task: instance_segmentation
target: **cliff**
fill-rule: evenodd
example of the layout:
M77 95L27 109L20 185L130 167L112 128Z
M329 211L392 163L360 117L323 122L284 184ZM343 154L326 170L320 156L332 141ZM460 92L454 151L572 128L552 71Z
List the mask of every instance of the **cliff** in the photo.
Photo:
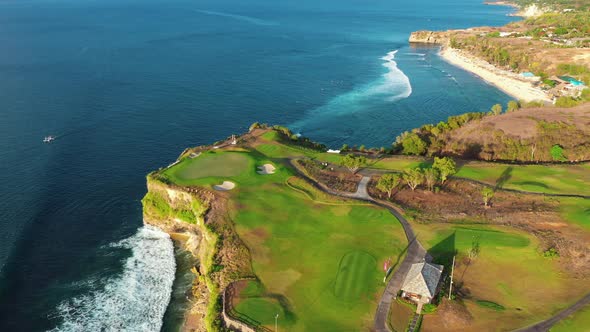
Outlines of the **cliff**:
M190 309L186 312L183 331L206 331L217 330L221 313L218 305L221 297L221 291L230 283L240 278L253 276L251 269L249 252L235 232L227 213L226 200L212 192L202 188L192 187L182 187L171 184L159 177L158 171L147 176L148 192L142 200L144 222L157 227L170 234L172 238L183 239L180 244L196 258L197 263L191 271L195 275L189 296L191 303Z
M423 30L421 31L412 32L409 38L409 42L412 43L433 44L437 44L444 45L448 43L449 39L449 31L429 31Z

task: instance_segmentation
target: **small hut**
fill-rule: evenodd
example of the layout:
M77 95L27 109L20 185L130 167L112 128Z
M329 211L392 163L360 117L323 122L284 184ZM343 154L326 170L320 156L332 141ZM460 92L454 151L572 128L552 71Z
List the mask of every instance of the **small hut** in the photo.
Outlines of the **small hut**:
M406 276L401 289L402 291L402 297L418 304L430 303L431 301L438 291L443 267L442 265L434 264L426 262L412 264Z

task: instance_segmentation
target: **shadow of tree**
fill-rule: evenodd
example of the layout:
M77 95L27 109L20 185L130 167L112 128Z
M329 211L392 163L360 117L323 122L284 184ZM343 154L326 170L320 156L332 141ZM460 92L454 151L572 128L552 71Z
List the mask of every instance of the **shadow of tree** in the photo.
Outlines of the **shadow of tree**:
M512 175L513 168L514 167L510 166L504 170L500 176L496 181L495 185L494 190L502 189L504 185L505 184L511 179Z
M472 143L468 144L462 155L463 158L468 159L479 159L481 153L483 149L482 145L478 143Z

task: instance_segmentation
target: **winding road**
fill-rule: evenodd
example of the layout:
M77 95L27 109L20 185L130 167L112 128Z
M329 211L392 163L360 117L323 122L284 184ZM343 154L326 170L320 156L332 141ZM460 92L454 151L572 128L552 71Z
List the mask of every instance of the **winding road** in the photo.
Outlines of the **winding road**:
M297 165L295 160L290 160L290 163L299 174L310 182L317 188L326 193L337 196L361 200L370 202L378 206L385 208L398 219L404 230L408 243L406 255L404 259L389 280L385 289L379 301L378 306L374 320L374 331L379 332L392 332L388 323L389 310L392 302L396 297L402 286L403 281L412 264L425 261L431 261L431 257L417 239L413 229L409 222L405 219L398 208L392 204L387 202L375 199L369 195L367 190L371 177L365 174L360 182L355 193L342 192L332 189L310 177Z
M369 195L367 190L371 177L375 175L381 175L385 173L390 173L393 171L365 168L358 173L363 176L355 193L343 192L332 189L310 177L296 163L296 159L289 159L289 162L299 175L311 182L315 187L324 192L332 195L366 201L381 207L385 208L398 219L404 230L408 243L406 255L404 259L389 280L387 285L379 301L374 321L374 331L379 332L392 332L388 323L388 315L391 305L401 288L404 279L412 264L425 261L431 262L432 258L420 243L417 238L411 225L403 216L400 209L391 203L373 198ZM572 305L548 319L527 327L515 330L515 332L546 332L556 323L590 304L590 293L589 293ZM590 198L590 196L580 195L554 194L548 194L506 189L502 188L502 190L521 193L549 196ZM461 179L489 186L489 184L474 180L461 178Z

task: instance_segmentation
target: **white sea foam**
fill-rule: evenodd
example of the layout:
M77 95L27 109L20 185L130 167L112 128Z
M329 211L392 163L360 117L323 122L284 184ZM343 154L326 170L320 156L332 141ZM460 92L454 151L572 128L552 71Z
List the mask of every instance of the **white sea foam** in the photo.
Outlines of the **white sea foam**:
M206 10L196 10L196 12L204 14L230 18L246 22L257 25L268 26L277 25L277 23L275 22L265 20L253 17L223 12L212 11Z
M312 110L306 118L290 125L293 130L301 130L318 121L326 120L325 117L357 113L363 112L378 103L388 102L394 102L401 99L409 97L412 93L412 89L409 78L398 68L395 59L395 55L399 51L395 50L388 53L380 59L384 60L383 66L389 70L380 78L374 81L337 96L332 99L326 104Z
M400 99L406 98L410 96L412 92L412 88L408 76L402 71L397 67L397 63L394 61L396 53L399 51L395 50L390 52L385 56L381 59L386 61L383 65L390 70L384 76L386 81L380 88L394 93L394 95L389 97L389 101L394 101Z
M57 309L57 317L62 320L61 324L51 331L160 331L162 324L162 319L170 300L176 267L172 242L169 235L151 226L142 226L133 237L111 244L112 247L131 249L131 255L124 263L123 271L121 275L110 278L105 282L106 286L89 294L74 298L59 305Z

